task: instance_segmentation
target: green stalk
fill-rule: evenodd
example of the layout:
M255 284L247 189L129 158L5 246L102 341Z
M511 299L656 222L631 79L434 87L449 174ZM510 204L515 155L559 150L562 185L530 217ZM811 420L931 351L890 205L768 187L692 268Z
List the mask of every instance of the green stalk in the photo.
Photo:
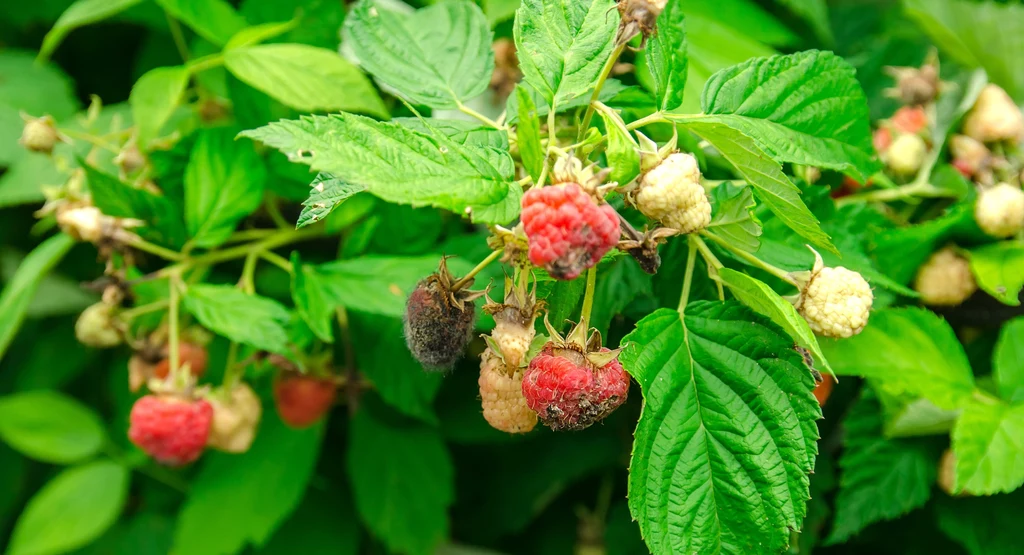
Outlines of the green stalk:
M739 258L754 266L759 268L792 285L797 286L797 283L788 271L782 269L763 261L755 256L747 252L737 248L730 244L726 241L710 232L704 231L702 234L715 242Z
M468 273L453 284L451 288L454 291L458 290L467 285L469 281L473 279L477 274L491 263L502 255L504 249L499 249L494 251L478 264Z
M685 313L685 308L688 303L691 287L697 252L697 247L691 235L688 241L688 254L686 268L684 278L683 287L677 311L681 314Z
M591 316L596 285L597 268L596 265L587 270L587 277L585 293L582 306L579 325L585 330L589 329L589 321Z
M595 109L594 103L598 101L600 93L615 64L627 45L623 43L617 45L604 65L589 102L580 128L578 132L576 142L582 141L585 134L590 125Z

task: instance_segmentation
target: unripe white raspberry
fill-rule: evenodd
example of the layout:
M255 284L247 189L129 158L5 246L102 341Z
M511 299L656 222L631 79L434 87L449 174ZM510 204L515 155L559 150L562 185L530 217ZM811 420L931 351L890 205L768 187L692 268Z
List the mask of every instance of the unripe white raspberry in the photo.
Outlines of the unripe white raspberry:
M56 216L57 222L63 231L77 240L95 243L99 243L105 236L105 217L99 209L93 206L66 206L58 209Z
M964 119L963 133L983 143L1002 141L1019 141L1024 134L1024 116L1019 108L1005 91L997 85L989 84L981 92L974 106Z
M634 198L636 206L644 215L684 234L696 232L706 228L711 220L711 206L700 180L701 176L697 160L692 154L676 152L670 155L641 177L638 190Z
M107 348L119 345L123 340L122 335L113 322L113 306L100 302L87 307L81 314L75 324L75 334L79 342L90 347Z
M913 287L921 296L921 300L926 304L936 306L953 306L958 305L971 296L978 288L970 267L968 260L958 255L954 249L947 247L934 253L918 270Z
M60 138L53 118L49 116L45 116L41 118L27 118L23 130L19 143L27 149L32 151L46 154L50 154Z
M982 189L979 194L975 207L975 219L980 228L986 233L994 237L1003 238L1011 236L1024 229L1024 192L1019 187L1006 183L1001 183L993 187Z
M522 392L523 371L518 369L510 375L506 373L505 366L499 357L488 348L481 356L480 376L478 382L482 404L484 418L494 428L507 433L527 433L536 426L538 419L537 413L530 409Z
M213 417L207 442L208 446L227 452L236 453L246 452L252 444L262 412L262 406L260 400L248 385L244 384L234 386L229 398L224 398L219 395L212 395L208 400L213 408Z
M846 338L860 333L867 323L873 299L873 294L870 286L860 274L842 267L825 267L819 255L815 253L816 261L808 282L803 286L794 306L814 332L827 337Z
M951 156L958 168L965 170L972 176L988 165L991 155L991 153L985 145L975 139L965 135L958 134L951 137L949 145Z
M921 168L927 153L927 145L919 135L913 134L899 134L885 152L883 158L886 164L894 173L905 176L914 174Z
M526 357L535 335L535 330L530 320L529 326L523 326L516 322L495 316L495 327L490 335L498 347L507 368L518 368L526 363Z

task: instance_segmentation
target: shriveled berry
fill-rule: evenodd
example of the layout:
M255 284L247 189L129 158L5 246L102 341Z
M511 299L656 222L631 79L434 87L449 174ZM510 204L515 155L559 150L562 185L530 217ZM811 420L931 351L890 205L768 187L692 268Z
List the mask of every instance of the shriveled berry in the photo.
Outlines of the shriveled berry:
M531 189L523 196L521 218L529 243L529 258L532 263L545 268L553 278L567 280L575 279L584 271L596 265L604 255L617 244L620 234L619 221L615 210L607 204L599 204L576 183L564 183L557 185Z
M132 408L130 415L129 439L154 459L163 464L170 466L182 466L197 460L204 450L207 442L213 417L213 407L204 399L195 400L169 395L147 395L136 401Z
M973 294L977 289L977 284L974 277L967 259L957 254L955 250L948 246L935 252L918 270L912 287L921 295L921 301L928 305L939 306L952 306L959 305Z
M984 87L971 111L965 117L963 127L963 133L983 143L1003 141L1009 141L1018 142L1024 135L1024 115L1005 90L994 84L989 84Z
M711 220L711 206L701 182L701 175L697 160L692 154L676 152L669 155L641 177L638 190L634 197L636 206L645 216L660 222L666 227L683 234L697 232L707 227Z
M450 370L462 356L471 338L475 322L475 299L484 295L485 291L476 292L453 287L458 283L449 272L443 258L438 271L420 282L407 299L404 321L404 333L407 346L414 357L426 370L435 371Z
M115 324L113 312L115 307L102 302L87 307L81 314L75 324L75 334L79 342L90 347L105 348L113 347L121 344L123 340L122 334Z
M487 348L481 356L480 373L478 381L484 418L494 428L507 433L527 433L535 427L538 419L536 412L529 408L522 390L523 370L517 369L509 375L501 358Z
M1024 192L1020 187L1006 183L1001 183L991 187L985 188L980 191L975 206L975 218L978 225L984 232L994 237L1003 238L1013 236L1024 228Z
M260 400L248 385L243 383L235 386L229 395L225 396L217 395L212 396L209 401L213 409L213 417L207 445L222 451L234 453L242 453L247 451L253 442L262 412L262 406Z
M180 366L183 368L188 367L191 375L196 378L200 378L205 374L208 364L208 353L206 348L200 345L189 342L183 341L179 343L179 354ZM153 376L159 379L166 379L170 372L169 348L165 346L162 351L163 359L156 363L153 370Z
M531 362L523 377L522 390L528 406L537 413L541 421L553 430L582 430L603 419L622 404L627 398L630 379L616 357L600 367L591 363L582 352L569 346L561 347L550 341ZM601 349L601 353L607 353L609 349Z
M32 151L46 154L50 154L59 140L59 135L53 118L49 116L45 116L41 118L28 118L25 123L19 143L27 149Z
M274 385L273 392L278 412L282 420L289 426L293 428L304 428L312 425L318 421L330 410L336 395L336 385L334 381L328 378L322 378L291 372L286 372L279 376Z
M795 302L795 307L814 332L827 337L844 338L859 334L867 323L873 299L873 294L869 285L859 273L842 267L824 267L820 255L816 254L816 261L808 281L802 285L800 293Z

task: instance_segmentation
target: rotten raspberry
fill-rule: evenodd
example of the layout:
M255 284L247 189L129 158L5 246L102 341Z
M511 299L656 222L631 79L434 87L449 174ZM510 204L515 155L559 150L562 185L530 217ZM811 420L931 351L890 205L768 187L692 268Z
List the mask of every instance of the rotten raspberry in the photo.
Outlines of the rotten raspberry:
M538 419L537 414L528 406L522 390L523 370L517 368L509 374L504 363L491 349L486 349L481 356L480 373L478 382L484 418L494 428L507 433L527 433L535 427Z
M129 439L154 459L162 464L170 466L182 466L197 460L204 450L207 442L213 417L213 409L209 402L171 395L147 395L135 401L130 414Z
M551 186L531 189L523 197L521 218L529 243L529 258L532 263L545 268L553 278L565 280L575 279L584 271L596 265L604 255L616 245L620 236L618 215L612 207L606 204L600 204L578 184L569 182Z
M420 282L407 300L404 322L404 333L408 349L425 370L441 371L450 370L461 357L470 340L475 324L475 299L484 295L487 291L471 291L464 289L472 284L473 280L458 281L450 273L443 257L437 271Z

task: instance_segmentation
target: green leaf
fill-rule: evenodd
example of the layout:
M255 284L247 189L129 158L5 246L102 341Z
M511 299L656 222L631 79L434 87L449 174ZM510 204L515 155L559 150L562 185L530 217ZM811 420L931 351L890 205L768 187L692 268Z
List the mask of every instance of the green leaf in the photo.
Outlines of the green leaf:
M143 75L133 85L129 100L132 110L132 116L137 128L137 140L142 147L146 146L150 140L156 137L177 106L189 80L189 70L183 66L154 68Z
M23 261L12 278L6 282L0 296L0 359L2 359L21 326L36 291L41 281L63 258L75 243L68 235L60 234L49 238L36 247Z
M794 46L799 44L802 39L774 16L752 0L718 0L714 3L684 2L684 11L687 17L710 20L731 26L732 32L741 37L747 37L751 40L778 46ZM719 46L726 48L730 45L732 37L722 38L725 43ZM765 54L755 54L736 61L743 61L751 57ZM701 41L704 46L711 46L708 42Z
M881 407L872 391L866 387L844 420L845 436L844 447L839 462L841 468L839 492L836 498L834 522L827 544L842 543L873 523L897 518L925 504L929 500L932 484L936 481L937 463L941 450L941 442L937 447L933 441L918 439L887 439L882 435L883 421Z
M808 478L817 450L816 420L822 414L811 393L813 379L789 339L777 327L737 303L697 302L687 305L685 316L667 309L660 309L639 322L636 329L623 339L622 364L639 383L644 395L644 406L636 432L629 476L629 506L652 553L779 553L789 544L791 530L801 527L809 494Z
M952 328L943 320L932 312L918 308L880 310L873 313L869 325L859 334L847 339L821 342L823 351L838 375L854 375L876 380L890 394L906 393L927 398L942 409L957 409L973 394L975 387L972 370L965 354Z
M514 35L517 51L525 54L520 56L520 67L528 84L541 94L549 106L559 106L564 102L584 94L593 88L606 61L612 52L615 32L620 20L613 10L615 4L610 0L583 0L576 2L563 2L559 0L523 0L517 12L514 28Z
M438 132L430 135L412 130L398 124L378 122L355 115L342 113L329 116L308 116L299 120L281 121L253 130L245 131L241 135L264 143L280 150L293 160L310 165L314 170L328 172L352 184L366 187L367 191L387 201L416 206L436 206L459 214L472 206L481 206L499 203L508 196L512 165L507 153L498 156L493 149L458 142ZM474 221L488 222L477 213Z
M355 554L359 553L360 529L350 500L345 492L333 487L326 491L310 488L299 507L262 548L256 551L259 555L292 555L299 553L306 555L324 555Z
M779 0L780 3L786 6L795 14L801 17L811 24L819 39L830 45L835 41L829 22L828 8L826 4L825 0Z
M1024 490L1019 490L1011 494L981 497L943 498L937 506L937 525L946 535L960 543L970 555L1017 555L1020 550L1020 535L1019 526L1024 514Z
M516 134L519 152L524 167L535 183L539 182L540 175L546 158L541 146L539 130L540 125L536 107L530 94L523 86L519 85L515 89L518 106L518 114L520 114L516 128Z
M130 472L124 467L111 461L98 461L64 470L41 488L28 503L15 525L6 555L55 555L73 550L88 544L100 536L116 522L126 501Z
M1021 440L1024 435L1024 405L1010 406L1000 402L973 401L967 404L952 431L952 448L956 461L954 491L963 491L975 495L988 495L1011 492L1024 484L1024 445Z
M682 104L688 69L687 45L685 28L683 0L669 0L664 9L657 19L657 34L648 41L645 52L647 67L651 74L654 84L654 91L660 111L673 111Z
M303 208L296 224L297 229L322 220L330 214L344 201L358 193L367 190L364 186L351 184L326 173L320 172L311 183L311 189L308 199L302 202Z
M277 353L287 353L287 332L284 326L290 318L288 310L276 301L255 295L249 295L232 286L198 284L189 287L183 300L185 308L206 328L233 341L250 345L259 349Z
M781 220L794 231L816 245L833 252L837 252L828 235L823 232L817 220L800 197L800 191L783 172L781 166L760 149L750 137L728 125L702 119L685 121L685 127L710 143L728 160L756 191L758 198Z
M592 311L590 321L590 325L606 335L614 317L619 314L634 301L637 297L652 293L652 285L651 276L647 274L629 257L621 257L613 262L601 266L597 279ZM570 310L575 308L574 304Z
M247 47L267 41L289 32L299 26L300 20L296 18L288 21L267 23L259 24L244 28L236 33L225 45L225 49L233 49Z
M608 78L597 99L602 102L615 104L615 99L620 95L625 95L638 92L638 88L625 86L619 81L613 78ZM526 90L537 108L537 117L543 119L550 111L550 106L541 94L525 82L521 82L517 85ZM556 108L556 113L562 113L588 106L590 102L590 95L585 95L560 103ZM518 120L518 102L517 97L510 95L506 103L506 121L510 124L516 124ZM651 104L647 108L653 108L653 98Z
M329 0L295 0L283 3L277 0L247 0L239 6L240 13L252 24L274 24L282 21L289 20L297 22L296 27L287 33L280 42L299 43L337 50L341 39L339 31L346 16L346 6Z
M747 252L753 253L758 250L762 231L760 223L752 212L756 205L751 188L744 186L738 186L725 182L713 189L709 195L713 210L713 217L708 229L730 244Z
M971 268L980 288L988 293L1004 304L1012 306L1020 306L1020 293L1024 285L1024 243L1017 241L1004 241L984 246L971 250L969 259Z
M371 406L364 404L351 421L347 466L353 490L356 508L364 524L390 551L412 555L430 555L441 541L447 538L449 526L447 510L454 500L454 471L451 458L437 430L421 424L397 423L381 420Z
M225 0L156 0L156 3L166 10L170 15L180 20L194 30L198 35L217 46L222 47L237 33L249 25L244 18L236 12L232 6Z
M142 2L142 0L75 0L62 14L44 38L39 54L39 60L47 60L67 35L74 29L106 19Z
M179 514L173 552L194 555L213 555L241 552L248 545L263 546L299 504L313 475L323 435L323 426L319 424L303 430L293 430L282 423L274 410L266 410L255 440L249 451L242 454L210 452L204 456L205 462L191 484L188 496Z
M0 397L0 438L16 449L29 457L47 462L62 464L74 463L95 455L101 448L106 437L102 422L93 410L74 399L53 391L40 390Z
M605 153L607 160L607 167L612 171L609 175L609 180L622 184L628 184L640 174L640 158L637 144L629 133L621 116L613 111L599 108L599 112L604 121L607 134L608 145Z
M290 107L303 111L330 111L341 110L364 113L380 117L387 117L387 111L382 101L370 82L358 68L335 52L326 49L299 44L267 44L227 50L224 54L225 67L240 80Z
M722 123L738 130L751 138L760 149L779 161L844 171L862 183L880 167L873 154L866 99L852 67L841 58L829 52L808 51L796 54L755 59L718 72L706 83L701 99L702 107L707 116L698 120Z
M267 174L262 162L251 143L234 140L234 132L226 127L200 131L191 151L184 178L185 196L185 220L193 245L203 248L212 248L220 245L233 233L239 221L249 215L260 206Z
M484 92L488 87L494 67L494 57L491 48L493 37L484 14L478 6L466 0L446 0L407 14L395 12L372 0L362 0L350 12L344 28L360 64L373 74L385 89L413 103L438 108L457 108L459 104Z
M146 226L134 230L144 238L171 247L179 247L185 243L185 226L181 220L179 208L167 197L134 187L87 164L82 163L94 205L106 215L121 218L132 218L145 222Z
M816 366L819 366L830 374L834 373L815 336L804 319L799 315L794 307L766 284L752 277L728 268L721 268L719 273L722 283L727 286L737 299L758 313L768 318L783 329L795 343L811 352Z
M894 395L885 391L873 380L869 380L875 390L879 392L879 397L885 418L883 433L889 438L912 437L930 435L948 435L960 413L960 410L949 410L941 409L927 399L908 394Z
M16 166L17 162L27 162L37 172L41 173L43 162L54 174L53 161L49 156L28 151L17 142L23 129L24 121L21 117L22 112L38 117L48 113L59 122L63 122L77 111L78 105L73 83L55 64L36 63L34 52L6 47L0 54L0 166ZM8 167L0 183L11 180L10 174L15 171L15 167ZM59 183L58 178L44 179L42 183ZM37 198L41 199L41 193L37 193ZM30 168L22 168L23 173ZM33 191L39 191L36 185Z
M1000 396L1011 403L1016 403L1024 401L1024 317L1019 317L1004 324L1000 331L993 356L993 373Z

